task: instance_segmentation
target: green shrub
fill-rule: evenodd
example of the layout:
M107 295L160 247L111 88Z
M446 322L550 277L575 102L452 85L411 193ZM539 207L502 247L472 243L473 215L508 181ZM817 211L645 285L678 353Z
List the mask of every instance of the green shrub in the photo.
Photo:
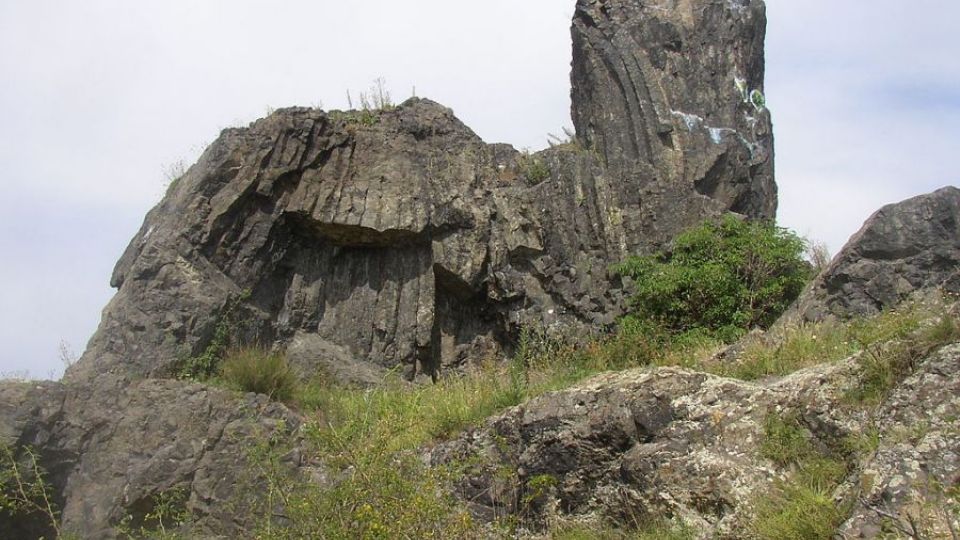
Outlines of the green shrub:
M791 231L768 224L744 221L729 215L717 222L707 222L678 236L669 251L642 257L632 257L616 267L617 272L633 279L635 292L632 301L632 313L638 317L658 322L670 331L678 334L704 328L725 341L735 340L747 329L758 326L767 328L795 300L811 276L811 267L802 259L806 243Z
M222 362L220 377L230 386L243 391L264 394L277 401L290 401L294 396L297 390L298 382L296 374L288 364L284 355L257 348L242 348L229 350Z

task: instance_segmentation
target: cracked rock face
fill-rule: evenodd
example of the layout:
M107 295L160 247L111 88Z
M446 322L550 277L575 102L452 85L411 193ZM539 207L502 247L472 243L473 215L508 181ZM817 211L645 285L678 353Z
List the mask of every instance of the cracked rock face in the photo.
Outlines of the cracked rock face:
M399 365L411 379L493 354L510 345L521 325L538 324L568 332L610 325L623 307L622 285L607 269L629 254L661 247L683 229L731 210L755 218L772 218L776 208L770 116L762 106L763 68L764 7L762 1L667 3L581 0L574 17L573 116L580 141L527 156L508 146L485 144L444 106L415 98L392 110L343 113L298 108L281 110L247 128L226 130L149 215L116 267L111 284L119 289L81 361L68 372L67 381L84 381L109 371L130 378L164 375L176 359L201 353L228 310L245 322L237 331L242 341L296 348L297 364L306 372L335 364L346 368L329 370L367 380Z
M129 385L105 375L96 385L25 382L0 384L0 443L16 448L33 447L54 494L54 505L60 510L63 529L82 538L115 538L118 534L117 525L127 516L132 516L134 528L153 509L158 497L165 493L182 492L186 507L200 518L194 531L202 538L210 531L229 535L244 524L243 498L259 491L260 480L247 462L247 453L259 443L273 436L292 436L299 425L299 418L281 405L252 394L239 398L230 392L191 383L168 380L142 380ZM0 538L50 538L52 531L39 529L45 521L23 517L0 523ZM298 453L290 455L290 467L300 466Z
M868 219L859 232L854 235L823 272L814 280L785 318L815 321L830 317L846 317L875 314L881 310L895 306L915 292L940 287L951 293L960 293L960 189L951 186L897 203L885 206Z
M949 503L950 491L960 489L960 346L954 345L937 353L915 373L900 385L880 411L878 424L887 427L878 449L864 464L856 483L860 491L851 515L838 532L844 538L873 538L885 533L903 533L911 530L911 522L918 524L915 532L925 538L951 538L949 521L953 521L954 534L959 527L957 495Z
M761 493L786 473L759 454L767 415L784 410L798 411L817 438L848 434L860 424L832 417L824 411L835 409L843 390L856 383L855 371L849 363L803 371L773 385L754 384L674 368L644 369L602 375L568 390L548 394L510 410L453 441L429 450L426 458L435 465L460 462L470 464L455 490L481 519L515 514L534 529L558 514L570 517L603 516L627 523L672 516L681 519L705 537L734 537L750 519L755 493Z
M542 396L491 419L453 441L428 449L424 458L432 464L467 463L463 478L454 486L457 494L482 520L513 515L533 531L556 517L580 519L604 516L625 524L670 517L682 521L702 538L743 538L754 517L757 501L793 472L764 457L762 450L767 415L795 415L812 436L811 442L824 453L842 451L843 440L878 427L879 450L864 457L833 495L838 504L852 503L853 510L839 531L847 537L875 538L889 515L905 526L911 518L926 522L932 537L947 537L947 522L932 513L944 507L945 491L960 485L960 464L957 451L960 433L960 347L952 344L918 361L918 370L903 382L883 405L877 418L867 409L851 406L845 395L858 386L861 369L856 359L808 368L771 383L751 383L673 368L631 371L602 375L575 387Z

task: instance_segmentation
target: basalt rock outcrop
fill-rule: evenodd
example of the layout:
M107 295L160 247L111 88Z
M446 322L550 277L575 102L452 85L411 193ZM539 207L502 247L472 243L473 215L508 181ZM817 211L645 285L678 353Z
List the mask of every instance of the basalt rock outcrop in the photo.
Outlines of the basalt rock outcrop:
M578 140L530 156L507 145L485 144L447 109L428 100L412 99L392 109L343 113L301 108L283 109L245 128L227 129L152 211L118 263L111 282L118 289L82 359L67 374L67 381L84 381L108 372L132 378L164 375L178 359L201 353L229 313L244 323L233 329L239 341L284 348L295 341L299 366L307 372L325 364L366 364L351 370L366 378L400 365L411 378L493 354L508 346L522 324L590 331L610 324L622 308L624 294L607 267L628 255L664 245L680 230L730 210L752 218L773 218L776 209L771 122L763 103L765 9L762 1L579 0L573 24L572 113Z
M102 375L95 384L65 384L50 382L0 383L0 443L17 450L22 475L31 473L33 467L23 449L31 448L49 486L62 530L79 538L118 538L124 524L136 532L141 525L158 526L147 518L166 497L169 507L189 511L196 519L189 537L237 536L251 518L244 510L257 501L265 483L252 459L255 449L271 440L288 440L292 450L284 458L285 467L308 474L312 466L297 449L300 418L284 406L254 394L238 397L235 393L194 383L171 380L141 380L128 384L118 377ZM39 514L2 514L0 521L0 538L53 538L50 520Z
M226 328L238 342L280 347L306 377L319 369L338 379L374 385L386 370L403 367L410 379L499 353L522 325L543 325L567 332L605 327L619 314L625 293L606 268L626 255L663 246L685 227L732 210L751 218L772 218L776 210L771 123L763 102L764 5L760 0L579 0L573 24L572 113L578 140L532 155L481 140L448 109L419 98L385 110L344 112L286 108L245 128L227 129L150 213L117 265L111 283L119 289L82 359L68 371L64 383L0 383L0 441L20 454L34 448L66 530L87 538L111 538L126 518L135 529L168 493L180 494L194 521L184 533L196 537L251 537L246 505L263 504L263 479L247 459L258 445L284 441L283 469L324 488L324 464L311 462L298 436L301 416L264 398L166 378L179 359L196 355ZM839 530L848 537L870 537L942 502L944 490L959 486L960 345L925 351L877 408L850 407L849 396L863 378L862 356L807 369L777 380L743 382L677 368L610 373L508 410L451 441L421 450L425 462L466 467L454 490L479 518L512 514L534 530L555 516L609 516L626 523L669 515L705 537L743 537L757 500L792 473L761 451L767 417L795 417L818 452L844 453L843 441L880 431L875 450L849 466L848 477L832 496L851 513ZM876 312L917 289L956 284L958 190L951 188L880 210L810 289L798 309L806 319ZM50 537L41 520L0 521L1 537Z
M624 305L622 286L607 267L630 254L662 247L683 229L732 210L751 218L772 218L776 209L771 122L762 100L765 14L762 1L580 0L573 23L572 113L577 140L529 156L506 145L485 143L446 108L423 98L375 111L326 111L303 108L283 109L244 128L226 129L148 215L116 266L110 283L118 289L82 359L68 370L63 383L3 383L0 387L0 442L18 449L34 447L51 485L65 528L90 538L109 537L126 515L135 527L171 491L187 494L187 506L199 520L197 534L237 535L245 513L235 505L237 492L256 497L242 459L248 449L275 433L296 440L297 416L281 406L183 381L165 379L180 360L200 354L226 328L235 342L280 347L307 377L320 370L343 379L367 383L400 366L411 379L501 352L523 325L544 325L567 333L610 325ZM46 534L30 522L7 522L0 534L13 537ZM310 465L294 450L287 465L309 474Z
M915 292L939 287L950 293L960 293L960 189L950 186L933 192L883 207L867 220L863 226L801 296L787 316L787 320L801 319L815 321L830 317L848 318L854 316L870 315L895 306Z

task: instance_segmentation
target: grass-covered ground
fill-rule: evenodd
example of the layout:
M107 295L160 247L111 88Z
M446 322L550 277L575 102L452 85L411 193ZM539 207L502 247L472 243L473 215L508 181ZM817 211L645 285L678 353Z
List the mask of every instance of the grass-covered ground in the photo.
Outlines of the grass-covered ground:
M392 377L376 388L348 388L320 378L302 383L291 377L282 356L253 349L231 351L224 359L218 376L208 382L242 391L258 390L286 402L308 419L304 433L308 447L334 480L327 490L290 476L282 461L284 447L281 441L266 441L249 452L250 471L269 481L262 506L253 513L248 534L260 538L440 538L509 537L516 534L517 521L511 518L491 525L478 523L445 487L458 473L456 466L428 469L419 458L423 447L452 438L505 409L550 391L565 389L601 372L674 366L745 380L784 376L806 367L858 356L861 383L847 396L851 407L874 408L915 366L915 362L940 345L960 341L960 324L943 302L914 303L870 318L844 323L801 324L777 330L777 338L751 338L734 360L716 357L725 345L702 333L671 335L640 325L624 325L618 333L581 344L565 344L537 331L524 332L516 356L507 362L488 362L442 378L435 384L414 385ZM757 538L829 538L850 509L835 504L833 492L864 455L877 447L880 427L857 440L838 442L836 451L824 452L811 444L811 435L795 417L771 415L766 422L761 455L792 473L758 501L756 515L745 534ZM11 451L0 453L0 513L22 511L57 517L42 484L42 471L18 468ZM586 523L556 520L545 534L554 538L692 538L694 533L670 521L636 524L639 528L621 530L599 522ZM139 530L130 537L176 537L176 522L190 517L173 507L162 530Z
M685 335L672 339L627 328L615 335L582 345L562 344L534 331L524 335L517 356L507 363L481 365L441 379L437 384L414 386L399 380L387 380L380 388L362 389L331 385L322 380L298 386L290 403L312 419L307 435L322 461L343 476L334 489L325 491L298 488L292 480L274 476L275 489L293 518L283 526L265 520L259 533L270 538L294 538L315 530L330 538L447 538L494 534L511 535L516 523L505 521L501 528L480 525L441 487L457 470L428 469L417 459L419 448L451 437L501 411L546 392L564 389L603 371L674 366L746 380L782 376L812 365L841 360L861 351L862 384L848 397L853 406L874 407L912 368L914 362L935 347L960 340L956 317L947 314L942 303L917 303L870 318L848 323L803 324L782 330L780 340L756 339L745 346L736 361L714 359L723 344L703 336ZM809 435L792 417L772 417L767 421L763 455L794 473L763 499L749 533L756 538L829 538L848 510L835 505L831 495L856 462L857 453L876 446L869 441L842 441L843 452L825 455L812 448ZM549 535L561 538L686 538L691 533L668 522L644 525L643 530L620 531L595 524L558 523Z

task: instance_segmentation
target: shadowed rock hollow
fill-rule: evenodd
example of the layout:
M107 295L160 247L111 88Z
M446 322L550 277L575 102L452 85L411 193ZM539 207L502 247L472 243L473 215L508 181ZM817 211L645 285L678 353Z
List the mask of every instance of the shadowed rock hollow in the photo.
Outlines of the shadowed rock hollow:
M520 326L532 324L583 331L608 326L620 312L624 295L607 268L630 254L663 246L679 231L729 210L754 218L773 218L776 208L771 123L762 102L765 11L762 1L579 1L573 23L572 112L578 140L530 156L505 145L484 143L446 108L428 100L412 99L389 111L345 112L297 108L281 110L244 128L226 130L149 215L117 265L111 282L118 290L84 356L67 374L67 380L84 380L108 371L136 378L164 374L177 359L202 352L227 310L235 310L246 323L236 330L241 341L291 348L291 357L307 374L320 367L365 380L401 365L410 379L508 349Z

